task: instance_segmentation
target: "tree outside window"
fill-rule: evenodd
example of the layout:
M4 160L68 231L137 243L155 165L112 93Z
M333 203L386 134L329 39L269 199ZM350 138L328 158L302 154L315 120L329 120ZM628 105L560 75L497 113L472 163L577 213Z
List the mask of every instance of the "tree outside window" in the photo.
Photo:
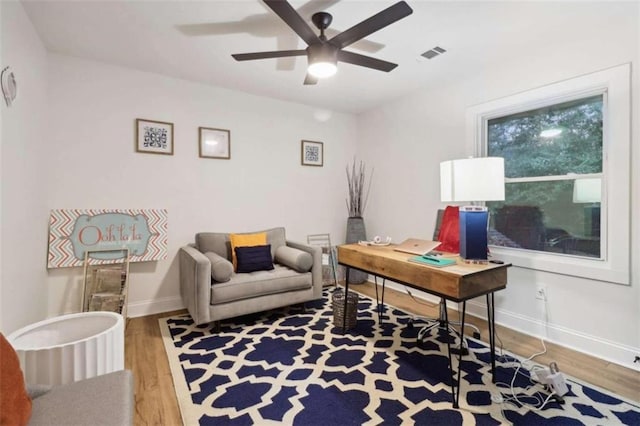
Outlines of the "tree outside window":
M598 94L490 119L486 123L487 155L505 158L505 201L488 203L492 220L489 238L492 245L594 258L601 258L603 243L601 224L601 210L604 206L601 196L603 174L603 110L606 101L605 94Z

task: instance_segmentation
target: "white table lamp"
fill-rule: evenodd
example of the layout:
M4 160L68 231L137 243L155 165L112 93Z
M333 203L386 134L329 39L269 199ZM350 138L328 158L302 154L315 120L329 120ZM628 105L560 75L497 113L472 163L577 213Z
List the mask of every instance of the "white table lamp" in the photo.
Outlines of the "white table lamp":
M440 163L441 185L441 201L446 202L460 202L497 201L505 199L504 175L504 159L499 157L482 157L447 161ZM460 254L463 259L487 260L488 234L488 209L483 206L466 206L460 208Z

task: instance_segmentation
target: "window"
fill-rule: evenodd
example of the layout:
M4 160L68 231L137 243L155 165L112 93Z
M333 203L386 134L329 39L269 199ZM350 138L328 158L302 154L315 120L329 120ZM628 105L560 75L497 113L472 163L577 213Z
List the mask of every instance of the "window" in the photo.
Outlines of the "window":
M505 201L486 203L492 213L490 242L492 253L517 266L624 284L629 284L630 212L630 68L627 64L531 90L469 108L467 114L469 150L478 156L497 156L505 158Z
M487 203L491 213L492 225L489 241L492 245L596 258L600 259L603 252L601 245L601 189L603 173L603 105L605 101L605 92L594 96L568 101L488 120L486 141L487 155L505 158L505 201Z

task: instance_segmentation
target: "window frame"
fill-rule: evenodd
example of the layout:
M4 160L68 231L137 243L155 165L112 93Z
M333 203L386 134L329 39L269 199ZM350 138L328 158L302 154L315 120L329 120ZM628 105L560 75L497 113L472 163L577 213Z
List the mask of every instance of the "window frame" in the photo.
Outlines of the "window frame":
M516 266L531 269L621 284L630 285L630 240L631 226L630 219L631 191L630 161L631 135L631 80L630 63L614 67L536 88L466 108L466 150L476 156L486 156L488 120L596 94L603 94L603 184L601 218L601 258L590 258L554 253L494 246L489 247L493 255Z

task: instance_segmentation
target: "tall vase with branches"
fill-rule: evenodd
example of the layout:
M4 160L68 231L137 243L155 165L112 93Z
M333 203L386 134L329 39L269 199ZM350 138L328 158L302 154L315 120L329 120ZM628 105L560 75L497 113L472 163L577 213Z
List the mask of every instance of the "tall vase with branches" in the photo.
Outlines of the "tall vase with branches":
M362 160L358 165L354 157L352 164L346 166L346 170L348 185L348 195L346 202L348 213L346 243L355 243L361 240L366 240L366 233L363 216L367 204L373 172L372 170L367 183L367 168ZM350 284L359 284L365 282L368 278L367 274L357 270L349 269L348 274Z
M366 167L363 161L360 162L357 168L355 158L350 166L347 165L346 170L348 185L348 197L346 201L349 217L362 217L367 203L372 179L373 171L367 186L366 177Z

